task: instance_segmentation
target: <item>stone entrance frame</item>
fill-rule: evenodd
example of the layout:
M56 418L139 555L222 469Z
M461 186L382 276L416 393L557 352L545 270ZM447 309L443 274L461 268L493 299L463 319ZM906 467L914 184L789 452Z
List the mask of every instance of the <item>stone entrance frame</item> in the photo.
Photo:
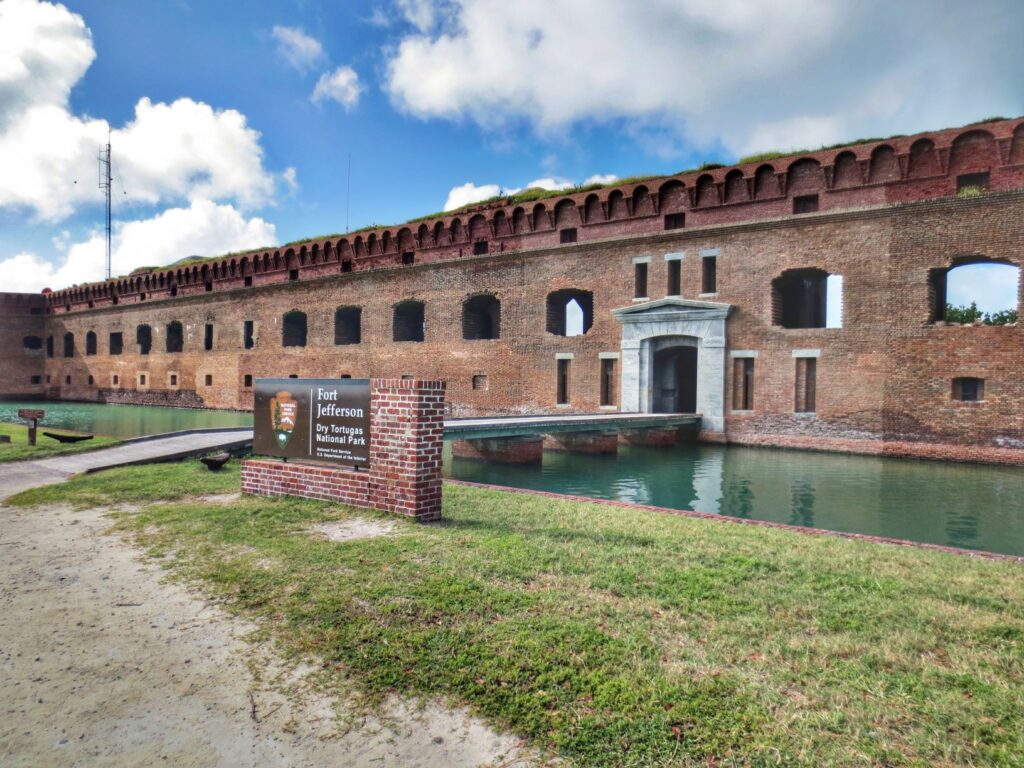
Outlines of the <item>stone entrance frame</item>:
M701 428L713 432L724 432L726 320L733 305L726 303L691 300L670 297L612 310L612 314L622 325L621 357L622 361L621 388L621 407L624 412L651 412L653 407L654 353L670 345L688 345L697 347L697 411L702 417Z
M242 493L263 496L294 496L335 502L357 507L380 509L427 522L441 519L442 483L441 472L444 426L445 381L432 380L371 379L370 465L366 471L328 464L270 459L247 459L242 466Z

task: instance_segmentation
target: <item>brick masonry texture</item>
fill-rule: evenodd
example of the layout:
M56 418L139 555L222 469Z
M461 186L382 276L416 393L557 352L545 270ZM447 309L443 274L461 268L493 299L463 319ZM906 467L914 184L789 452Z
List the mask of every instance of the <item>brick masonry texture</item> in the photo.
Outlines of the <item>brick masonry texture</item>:
M266 496L286 495L337 502L363 508L381 509L427 522L441 519L441 472L445 384L439 381L376 379L371 382L371 437L369 470L360 471L317 464L258 459L244 460L242 470L242 492Z
M650 257L647 299L662 299L668 291L668 254L680 254L680 296L732 304L725 331L727 350L755 351L752 409L729 412L735 367L727 364L725 431L701 434L705 440L1024 464L1024 331L1021 326L964 327L932 322L928 273L967 259L991 259L1021 266L1024 256L1024 120L1018 118L574 194L519 206L489 204L397 228L370 230L34 296L0 297L0 395L250 409L253 401L248 376L401 377L446 380L449 415L591 412L601 411L601 357L620 350L621 327L610 310L634 305L634 257ZM843 328L786 329L773 321L772 282L788 269L815 268L844 277ZM567 337L547 332L546 296L566 288L593 294L593 325L583 336ZM462 303L483 293L500 301L499 339L465 340ZM795 414L796 388L794 350L819 349L815 414ZM392 341L394 305L407 300L424 302L424 341ZM361 307L360 343L335 345L335 309ZM282 317L293 310L307 313L308 337L306 347L282 347ZM985 379L984 401L968 404L951 399L951 380L965 375ZM702 294L701 250L718 249L715 294ZM958 177L988 173L988 191L975 197L957 196ZM570 356L567 405L556 404L556 355ZM54 356L21 348L26 329L53 339ZM173 320L183 324L183 351L166 352L167 327ZM818 194L818 212L794 214L794 198ZM152 328L152 351L140 355L135 336L140 324ZM110 355L109 334L122 333L124 353ZM666 229L668 215L684 214L684 228ZM75 353L64 358L62 339L72 333ZM245 321L253 323L253 347L243 344ZM28 302L45 302L44 315L30 315ZM87 354L86 334L96 333L96 354ZM560 244L567 229L576 229L577 243ZM206 324L212 325L212 349L205 350Z

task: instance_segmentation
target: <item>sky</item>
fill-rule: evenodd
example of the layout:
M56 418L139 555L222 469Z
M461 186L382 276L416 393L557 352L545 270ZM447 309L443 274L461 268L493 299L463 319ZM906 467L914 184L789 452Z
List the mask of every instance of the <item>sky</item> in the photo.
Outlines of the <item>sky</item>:
M405 220L528 186L556 187L642 174L668 174L709 161L728 163L752 151L796 149L856 139L956 126L993 115L1024 115L1023 1L1011 0L652 0L637 4L613 0L405 0L236 2L232 0L0 0L0 289L34 291L104 278L103 194L97 187L97 151L110 137L114 167L114 275L192 255L211 255ZM1015 289L999 270L978 270L983 309L1014 303Z

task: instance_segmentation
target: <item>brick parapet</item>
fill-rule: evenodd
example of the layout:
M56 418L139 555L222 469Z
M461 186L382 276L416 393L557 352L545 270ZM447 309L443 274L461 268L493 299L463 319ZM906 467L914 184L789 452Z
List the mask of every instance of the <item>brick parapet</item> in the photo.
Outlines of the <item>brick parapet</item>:
M287 495L335 502L362 508L381 509L427 522L441 519L441 455L443 446L445 382L435 381L391 379L373 379L371 383L371 422L370 465L367 471L298 462L252 459L245 461L242 468L242 492L256 495L273 496Z

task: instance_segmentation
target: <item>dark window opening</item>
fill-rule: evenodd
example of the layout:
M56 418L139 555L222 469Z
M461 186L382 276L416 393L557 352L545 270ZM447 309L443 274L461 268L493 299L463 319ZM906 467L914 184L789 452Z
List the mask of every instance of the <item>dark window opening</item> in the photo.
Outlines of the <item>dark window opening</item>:
M577 228L566 228L561 230L560 231L560 243L564 244L577 243Z
M282 346L287 347L305 347L307 344L307 317L305 313L298 311L291 311L284 315L282 321Z
M119 376L114 374L112 380L113 386L118 386L119 384Z
M183 349L183 328L181 322L177 321L173 321L167 325L166 330L165 348L167 353L180 353Z
M546 332L561 336L573 336L586 334L592 326L593 320L593 296L592 292L576 289L565 289L548 293L546 311Z
M97 353L97 337L95 332L89 331L86 336L86 356L95 356Z
M752 358L736 358L734 362L733 398L732 409L737 410L747 411L753 409L754 366L756 361Z
M487 340L500 338L500 321L501 309L500 302L494 295L479 295L468 298L463 305L463 339L468 340Z
M664 229L669 230L683 228L685 227L685 213L673 213L665 215L664 220Z
M139 296L139 300L141 301L145 301L146 297L146 293L144 292L140 292Z
M714 256L703 256L701 262L702 270L701 283L702 287L701 292L706 294L717 293L717 258Z
M952 384L952 398L957 401L968 402L976 402L984 400L984 379L969 377L962 377L958 378L954 378Z
M140 374L139 377L139 384L143 386L146 385L146 380L147 378L145 374Z
M488 253L489 249L489 243L486 241L477 241L473 243L473 255L484 255Z
M88 377L88 385L90 385L90 386L94 385L94 378L91 374Z
M245 349L251 349L255 346L254 331L255 323L251 320L246 320L243 324L243 345Z
M351 374L341 374L340 377L342 379L350 379L352 378Z
M569 403L569 373L571 360L567 359L557 359L557 381L556 404L563 405Z
M634 298L643 298L647 297L648 263L634 263Z
M796 378L795 411L799 413L814 413L816 409L816 378L817 358L796 358Z
M52 358L54 357L54 340L53 336L48 336L46 340L46 353L47 357Z
M123 336L121 332L110 332L108 341L109 353L111 355L120 355L123 351Z
M178 292L178 289L176 285L172 286L171 285L170 294L172 297L177 296ZM113 303L117 304L117 297L115 296L113 300Z
M425 338L425 306L422 302L411 300L395 304L393 311L393 342L423 342Z
M353 265L351 260L342 260L341 262L340 271L343 273L348 273L352 272Z
M208 386L212 386L213 382L213 378L211 374L206 374L205 377L205 385Z
M415 263L415 256L414 252L404 252L401 256L401 263L404 265L411 265Z
M361 307L351 306L336 308L334 326L334 345L349 345L361 343Z
M51 377L48 373L46 376L46 383L49 384L51 383Z
M30 377L30 383L34 385L38 385L42 383L42 377L38 375L34 375Z
M666 294L669 296L679 296L681 293L681 260L676 259L666 262L667 270L667 279Z
M71 377L69 374L65 379L66 383L66 385L71 385L72 382Z
M600 359L600 406L612 406L616 404L616 380L615 376L616 362L614 358Z
M178 382L178 378L177 374L170 374L169 381L170 385L173 386L177 386Z
M821 270L813 269L787 270L772 282L772 296L773 324L788 328L826 328L827 273Z
M299 278L299 269L291 269L288 274L288 281L297 281Z
M245 276L243 282L244 287L251 287L253 284L253 278L250 276Z
M75 346L74 334L68 331L63 338L63 356L67 358L74 356Z
M253 384L253 378L251 374L244 374L243 385L246 388L251 388Z
M205 324L204 335L204 351L211 351L214 346L214 325L209 323Z
M213 283L211 282L206 282L205 285L205 292L212 292L213 290Z
M987 171L977 173L965 174L957 176L957 194L981 193L988 190L990 181L990 175Z
M291 374L290 373L289 378L293 379L297 379L299 375L295 374Z
M400 376L401 380L412 380L414 379L414 375L410 373L404 373Z
M149 355L152 347L152 332L149 325L141 325L137 327L136 340L140 355Z
M803 214L815 212L819 211L819 196L815 194L799 196L793 198L793 214Z
M476 374L472 376L472 390L488 390L489 388L488 374Z
M30 350L41 350L43 346L43 340L37 336L25 336L23 339L23 348Z

